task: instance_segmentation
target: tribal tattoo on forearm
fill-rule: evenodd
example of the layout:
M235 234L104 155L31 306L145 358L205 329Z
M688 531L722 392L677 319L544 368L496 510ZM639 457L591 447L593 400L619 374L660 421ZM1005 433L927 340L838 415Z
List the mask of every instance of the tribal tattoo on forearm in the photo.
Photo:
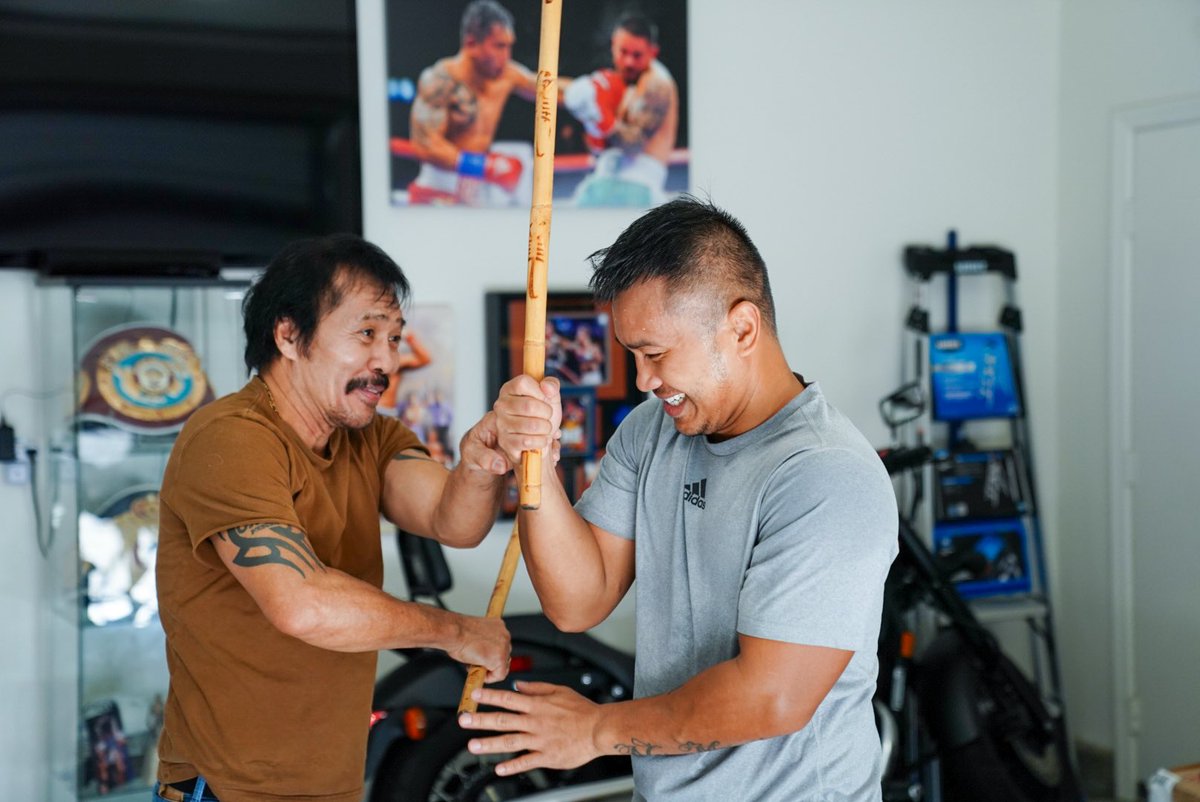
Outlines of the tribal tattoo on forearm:
M296 571L305 578L315 570L326 571L325 567L317 557L303 532L282 524L255 524L230 529L216 536L234 544L239 550L234 559L235 564L242 567L252 567L271 564L284 565Z

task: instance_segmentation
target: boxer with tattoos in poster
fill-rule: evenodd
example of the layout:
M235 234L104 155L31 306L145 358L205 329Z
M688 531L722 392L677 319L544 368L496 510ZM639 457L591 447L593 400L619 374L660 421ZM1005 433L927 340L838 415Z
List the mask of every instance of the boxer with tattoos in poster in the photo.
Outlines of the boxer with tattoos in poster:
M536 95L536 75L526 67L510 59L515 37L512 13L494 0L475 0L463 12L460 34L461 45L458 54L439 60L422 72L409 118L413 153L423 162L419 174L408 187L409 204L452 204L501 206L515 202L518 185L532 179L517 150L508 151L492 141L510 93L533 102Z
M176 440L163 477L157 570L159 601L170 675L155 800L287 800L360 802L377 650L404 647L439 648L461 663L486 666L490 682L507 675L511 639L501 620L463 616L394 598L382 591L381 515L405 530L460 548L477 545L495 521L508 462L496 448L494 413L489 413L460 441L461 462L451 471L433 459L414 434L393 418L375 414L379 399L399 363L408 284L400 268L383 251L351 234L292 243L278 254L245 298L246 366L255 374L241 390L202 407L191 416Z
M672 74L659 60L658 26L641 14L625 14L615 23L610 39L612 66L578 78L560 80L563 106L585 127L587 143L596 154L596 164L591 174L578 186L573 199L578 206L651 206L666 200L665 189L669 160L676 143L679 120L679 91Z

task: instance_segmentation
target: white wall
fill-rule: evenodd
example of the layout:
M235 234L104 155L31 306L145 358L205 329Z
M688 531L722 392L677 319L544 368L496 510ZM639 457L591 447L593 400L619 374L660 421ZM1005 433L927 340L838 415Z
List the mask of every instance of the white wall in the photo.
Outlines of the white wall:
M692 186L741 218L767 260L779 314L781 337L794 369L821 381L825 393L879 446L889 437L875 409L879 399L898 385L901 321L910 299L900 262L901 247L912 242L943 246L948 228L958 229L961 244L994 243L1016 251L1027 324L1031 416L1042 466L1053 465L1056 453L1054 348L1057 74L1058 4L1033 0L820 2L691 0L690 10ZM491 402L484 398L483 291L524 288L529 210L390 208L382 0L361 0L359 7L366 234L394 255L412 278L416 302L451 304L458 322L457 420L474 421ZM637 212L555 209L551 238L550 289L586 286L585 255L610 243ZM453 556L457 575L479 591L469 602L482 611L499 563L500 536L482 550ZM1043 468L1043 495L1053 521L1056 472ZM519 586L509 606L522 609L537 603Z
M1200 3L1195 0L1095 0L1064 4L1061 51L1060 184L1058 269L1060 282L1057 361L1065 375L1059 399L1059 457L1057 461L1061 533L1060 631L1072 726L1080 738L1104 745L1114 744L1111 601L1112 579L1109 545L1109 298L1111 173L1113 113L1119 109L1200 94ZM1195 687L1178 689L1180 694L1195 693Z
M1200 91L1199 0L841 0L749 0L745 3L693 0L690 5L693 185L743 219L771 267L784 344L796 369L820 380L829 396L879 445L887 440L875 403L899 382L898 336L909 299L898 256L906 243L943 244L947 228L957 228L961 243L990 242L1016 251L1027 327L1027 380L1052 562L1071 724L1077 735L1101 745L1112 744L1107 533L1107 207L1110 113L1120 105ZM382 0L360 0L366 232L398 258L413 280L417 302L450 304L458 326L457 418L472 421L484 411L483 294L486 289L520 289L525 271L527 211L399 210L388 206ZM7 547L1 564L0 685L7 721L0 729L0 799L37 799L47 770L40 714L49 659L36 647L41 593L27 494L0 484ZM611 241L634 215L620 212L562 210L555 213L551 253L551 288L583 288L588 278L583 256ZM39 329L31 322L32 280L25 274L0 272L0 393L24 385ZM459 610L482 609L499 563L504 531L481 550L453 555L462 591L450 600ZM527 583L520 582L510 609L528 609L534 604ZM604 636L616 643L629 638L628 611ZM24 428L30 404L11 400L9 414Z
M3 544L3 556L0 560L0 674L0 697L3 701L5 723L0 728L0 800L41 799L45 782L46 749L43 713L48 703L48 686L43 681L50 668L43 631L43 562L35 536L34 515L29 486L10 486L0 482L0 540ZM0 270L0 327L5 345L0 350L0 397L5 397L4 413L20 438L34 438L39 427L37 399L14 394L14 389L33 393L39 390L40 368L35 359L37 333L43 329L36 317L34 288L30 274Z

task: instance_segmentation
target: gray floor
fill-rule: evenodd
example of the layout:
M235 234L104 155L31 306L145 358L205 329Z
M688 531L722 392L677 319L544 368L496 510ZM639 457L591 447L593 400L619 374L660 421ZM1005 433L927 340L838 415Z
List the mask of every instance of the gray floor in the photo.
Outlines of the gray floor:
M1113 756L1111 751L1081 743L1076 745L1077 760L1088 802L1113 802L1115 797Z

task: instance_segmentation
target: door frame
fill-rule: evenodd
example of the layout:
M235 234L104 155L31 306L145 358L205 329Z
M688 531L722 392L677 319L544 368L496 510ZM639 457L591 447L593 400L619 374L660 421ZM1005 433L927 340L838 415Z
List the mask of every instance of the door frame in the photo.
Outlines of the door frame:
M1141 728L1135 660L1132 495L1137 466L1132 448L1132 354L1133 222L1136 145L1140 134L1167 127L1200 123L1200 96L1116 110L1114 115L1110 239L1110 355L1109 388L1110 408L1109 437L1110 539L1112 566L1112 652L1114 672L1114 756L1116 789L1133 789L1137 782L1137 730Z

